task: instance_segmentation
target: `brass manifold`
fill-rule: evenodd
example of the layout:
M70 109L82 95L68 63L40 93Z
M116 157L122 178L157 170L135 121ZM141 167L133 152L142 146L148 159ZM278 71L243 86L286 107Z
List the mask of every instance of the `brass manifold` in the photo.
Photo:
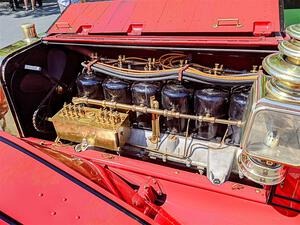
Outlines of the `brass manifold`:
M96 100L87 98L79 97L74 97L72 100L73 104L86 104L93 105L110 108L122 110L129 111L153 114L166 117L169 117L181 119L186 119L195 120L201 122L215 123L235 126L240 127L242 126L242 121L235 121L223 119L219 119L214 117L208 116L199 116L195 115L185 114L179 112L168 110L164 110L155 108L151 108L144 106L131 105L127 104L119 103L111 101L103 100Z
M57 140L61 139L81 144L76 145L75 150L78 151L82 151L86 149L90 146L94 146L111 150L118 151L123 146L130 135L129 123L128 118L128 113L125 113L101 108L99 109L81 105L65 104L61 110L57 112L54 116L48 119L48 121L52 122L57 135Z

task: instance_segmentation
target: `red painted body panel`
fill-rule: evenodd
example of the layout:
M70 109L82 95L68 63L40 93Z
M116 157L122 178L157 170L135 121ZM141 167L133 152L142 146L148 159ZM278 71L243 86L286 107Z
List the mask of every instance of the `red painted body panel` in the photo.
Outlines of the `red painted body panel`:
M1 142L0 143L1 154L0 159L0 200L0 211L6 214L20 222L26 224L120 224L120 220L124 224L139 224L138 222L118 210L73 182L29 156ZM92 182L69 168L29 145L14 138L8 138L25 148L75 177L101 193L106 195L114 201L138 215L146 221L151 222L148 218ZM1 133L1 137L7 137L8 135Z
M289 217L281 213L273 207L266 204L266 194L265 190L228 182L220 186L214 186L204 177L195 173L187 172L154 164L91 150L76 154L71 147L63 146L43 141L43 145L53 148L61 152L84 158L99 165L104 165L126 180L136 185L142 185L155 178L162 191L166 196L166 201L161 207L181 224L278 224L300 224L300 216ZM133 223L130 218L123 218L124 214L115 210L100 199L95 197L83 189L75 185L62 176L46 168L38 162L0 142L1 150L1 171L6 171L5 174L1 172L0 185L1 210L21 221L33 224L45 219L49 224L64 222L64 224L77 222L81 224L93 220L98 221L102 219L109 224L120 224ZM143 218L142 214L93 183L71 169L49 157L39 150L5 134L0 134L6 137L76 177L120 204L124 205L128 209ZM38 143L42 142L36 139L27 139ZM62 201L64 197L68 198L67 202ZM78 214L81 219L75 220ZM45 193L41 198L39 193ZM55 211L55 215L50 214Z
M48 31L48 37L44 38L45 41L112 44L159 45L165 45L170 46L179 45L204 46L202 45L221 46L253 46L278 45L278 40L282 38L273 36L281 32L280 17L280 6L278 0L265 0L261 1L251 0L246 1L232 0L224 4L224 2L219 0L175 0L134 0L128 1L116 0L111 2L100 2L80 4L72 4L53 25Z
M214 33L239 32L253 32L253 28L254 22L263 21L271 22L269 30L276 32L280 32L279 1L269 0L257 1L253 0L243 1L235 0L227 1L227 4L219 0L169 0L134 0L130 1L113 1L111 6L90 31L91 34L100 33L126 33L132 24L142 24L142 33L187 33L210 32ZM247 9L255 9L255 11L247 11ZM213 26L219 22L219 27ZM229 21L224 21L224 19L232 19ZM241 26L236 26L239 22Z
M283 183L275 187L275 192L270 194L274 195L273 196L273 202L274 204L278 204L295 209L299 210L300 212L300 177L299 168L289 168L289 170L285 179ZM287 215L290 216L296 216L299 214L298 213L287 209L278 207L277 209L282 213ZM286 198L290 198L298 200L298 202L296 201L291 201Z
M271 33L274 32L280 32L280 25L279 0L264 0L260 1L254 0L243 1L237 0L230 0L225 3L221 0L146 0L132 0L128 1L116 0L111 2L101 2L82 4L72 4L68 9L56 22L48 32L49 35L57 33L76 33L80 31L80 27L90 25L89 33L92 34L126 34L130 30L130 26L141 24L142 33L186 33L239 33L243 32L248 33L253 33L255 23L260 22L268 22L267 30ZM213 26L218 23L218 27Z

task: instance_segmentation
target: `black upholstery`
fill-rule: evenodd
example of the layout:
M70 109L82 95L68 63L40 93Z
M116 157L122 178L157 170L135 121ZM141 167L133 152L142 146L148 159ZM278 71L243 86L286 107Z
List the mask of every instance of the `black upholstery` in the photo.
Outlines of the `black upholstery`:
M13 94L17 112L20 112L19 117L22 122L22 126L24 131L26 135L34 136L35 132L32 123L32 117L34 112L55 84L52 78L55 80L60 80L64 73L66 65L67 60L67 56L62 50L56 49L50 49L47 54L47 58L42 61L46 62L43 69L44 73L31 71L27 70L19 71L15 76L13 81L12 90ZM31 65L35 65L34 62L26 62Z

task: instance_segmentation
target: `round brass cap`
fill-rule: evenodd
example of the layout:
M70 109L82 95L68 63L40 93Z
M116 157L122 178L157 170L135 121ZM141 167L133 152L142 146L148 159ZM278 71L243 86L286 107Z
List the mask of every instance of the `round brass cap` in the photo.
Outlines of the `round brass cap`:
M21 27L23 29L27 29L36 27L35 26L35 24L29 23L24 23L26 24L22 24Z
M293 104L297 104L300 102L299 87L294 89L293 89L288 86L284 86L284 83L282 86L282 83L276 81L276 80L270 79L272 80L268 80L266 84L267 95L273 99L273 98L279 100L283 102L287 102Z
M25 39L25 41L29 44L33 41L34 41L35 38L37 38L36 30L35 28L35 24L27 23L26 24L22 24L21 26Z
M291 25L286 28L286 32L290 37L295 39L300 40L300 24L293 24L295 25Z
M262 65L264 69L268 74L272 76L277 80L285 82L286 84L290 83L289 87L290 86L294 85L296 86L300 85L300 66L295 65L290 63L284 55L279 53L273 53L275 54L268 55L263 61Z
M291 58L292 60L289 61L294 62L294 60L300 60L300 41L292 39L292 40L287 41L287 40L281 42L278 46L280 52L287 56Z

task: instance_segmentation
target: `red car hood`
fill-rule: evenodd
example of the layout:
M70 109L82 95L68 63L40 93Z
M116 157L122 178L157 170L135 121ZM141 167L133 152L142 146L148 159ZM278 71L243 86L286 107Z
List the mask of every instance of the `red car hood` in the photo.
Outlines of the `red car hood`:
M234 47L245 46L251 47L260 46L276 46L281 39L281 33L283 26L283 21L280 16L283 9L278 0L266 0L262 1L250 0L245 1L235 0L226 1L226 5L223 0L191 0L187 1L161 0L133 0L129 1L123 0L114 0L70 5L57 21L50 27L44 40L48 42L73 43L127 45L172 46L176 45L187 46L236 46Z

